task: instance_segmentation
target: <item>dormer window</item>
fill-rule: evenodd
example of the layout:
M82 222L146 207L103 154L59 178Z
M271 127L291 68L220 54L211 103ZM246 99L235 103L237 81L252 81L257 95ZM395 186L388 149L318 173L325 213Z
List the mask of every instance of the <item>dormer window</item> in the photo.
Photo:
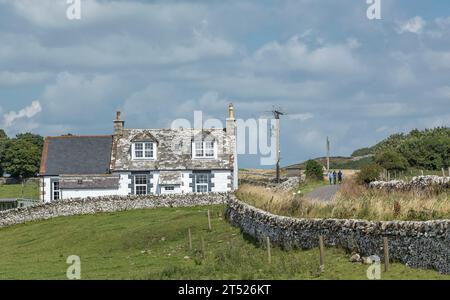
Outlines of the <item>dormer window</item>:
M153 142L134 142L132 145L132 155L134 160L147 159L147 160L156 158L156 144Z
M215 142L210 140L208 141L194 141L193 144L193 157L196 158L215 158L216 153L215 148Z

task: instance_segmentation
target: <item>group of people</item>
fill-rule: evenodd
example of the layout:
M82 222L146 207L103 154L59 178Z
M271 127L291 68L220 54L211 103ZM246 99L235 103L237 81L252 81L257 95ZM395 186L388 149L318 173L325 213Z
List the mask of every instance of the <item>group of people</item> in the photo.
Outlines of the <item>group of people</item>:
M343 173L340 169L337 173L335 170L331 171L331 169L328 173L328 177L330 185L341 184L343 180Z

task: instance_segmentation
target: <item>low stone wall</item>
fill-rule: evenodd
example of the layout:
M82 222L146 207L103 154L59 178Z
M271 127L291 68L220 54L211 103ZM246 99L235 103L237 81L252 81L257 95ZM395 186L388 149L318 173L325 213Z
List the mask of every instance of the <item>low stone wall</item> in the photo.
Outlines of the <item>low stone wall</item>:
M239 227L243 233L251 237L262 244L268 236L272 243L285 249L308 249L318 247L318 236L323 234L325 246L338 247L351 251L355 251L364 256L377 255L383 258L383 237L388 237L390 256L394 261L403 263L411 267L437 270L442 273L450 273L450 220L440 220L423 222L407 221L383 221L375 222L359 220L319 219L299 219L274 215L239 201L234 196L230 196L226 212L226 217L232 225Z
M443 177L432 175L428 175L426 176L421 176L413 177L411 181L396 180L386 181L375 181L370 183L368 187L375 189L380 189L390 191L395 191L424 190L436 188L450 188L450 177Z
M131 210L148 208L165 207L182 207L202 205L225 204L229 194L221 193L210 194L182 194L158 196L113 196L93 198L63 200L31 207L21 208L0 212L0 228L32 221L41 220L64 216L80 215Z

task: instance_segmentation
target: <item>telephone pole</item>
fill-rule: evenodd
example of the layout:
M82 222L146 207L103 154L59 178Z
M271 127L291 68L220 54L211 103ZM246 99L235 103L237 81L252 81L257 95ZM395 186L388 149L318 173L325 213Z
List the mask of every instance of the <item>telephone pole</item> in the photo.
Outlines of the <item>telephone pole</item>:
M284 113L278 110L274 109L272 112L274 116L275 120L275 126L274 131L276 143L276 182L279 183L280 181L280 153L281 155L280 146L280 116L285 114Z
M329 173L330 169L330 144L328 136L327 137L326 141L327 155L327 173Z

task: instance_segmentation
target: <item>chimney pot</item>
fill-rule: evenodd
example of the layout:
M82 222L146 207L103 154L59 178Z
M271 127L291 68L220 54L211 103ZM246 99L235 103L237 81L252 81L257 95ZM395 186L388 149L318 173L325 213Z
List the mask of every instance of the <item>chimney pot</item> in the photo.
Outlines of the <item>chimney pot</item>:
M122 112L118 111L116 113L116 120L121 120L121 113Z

